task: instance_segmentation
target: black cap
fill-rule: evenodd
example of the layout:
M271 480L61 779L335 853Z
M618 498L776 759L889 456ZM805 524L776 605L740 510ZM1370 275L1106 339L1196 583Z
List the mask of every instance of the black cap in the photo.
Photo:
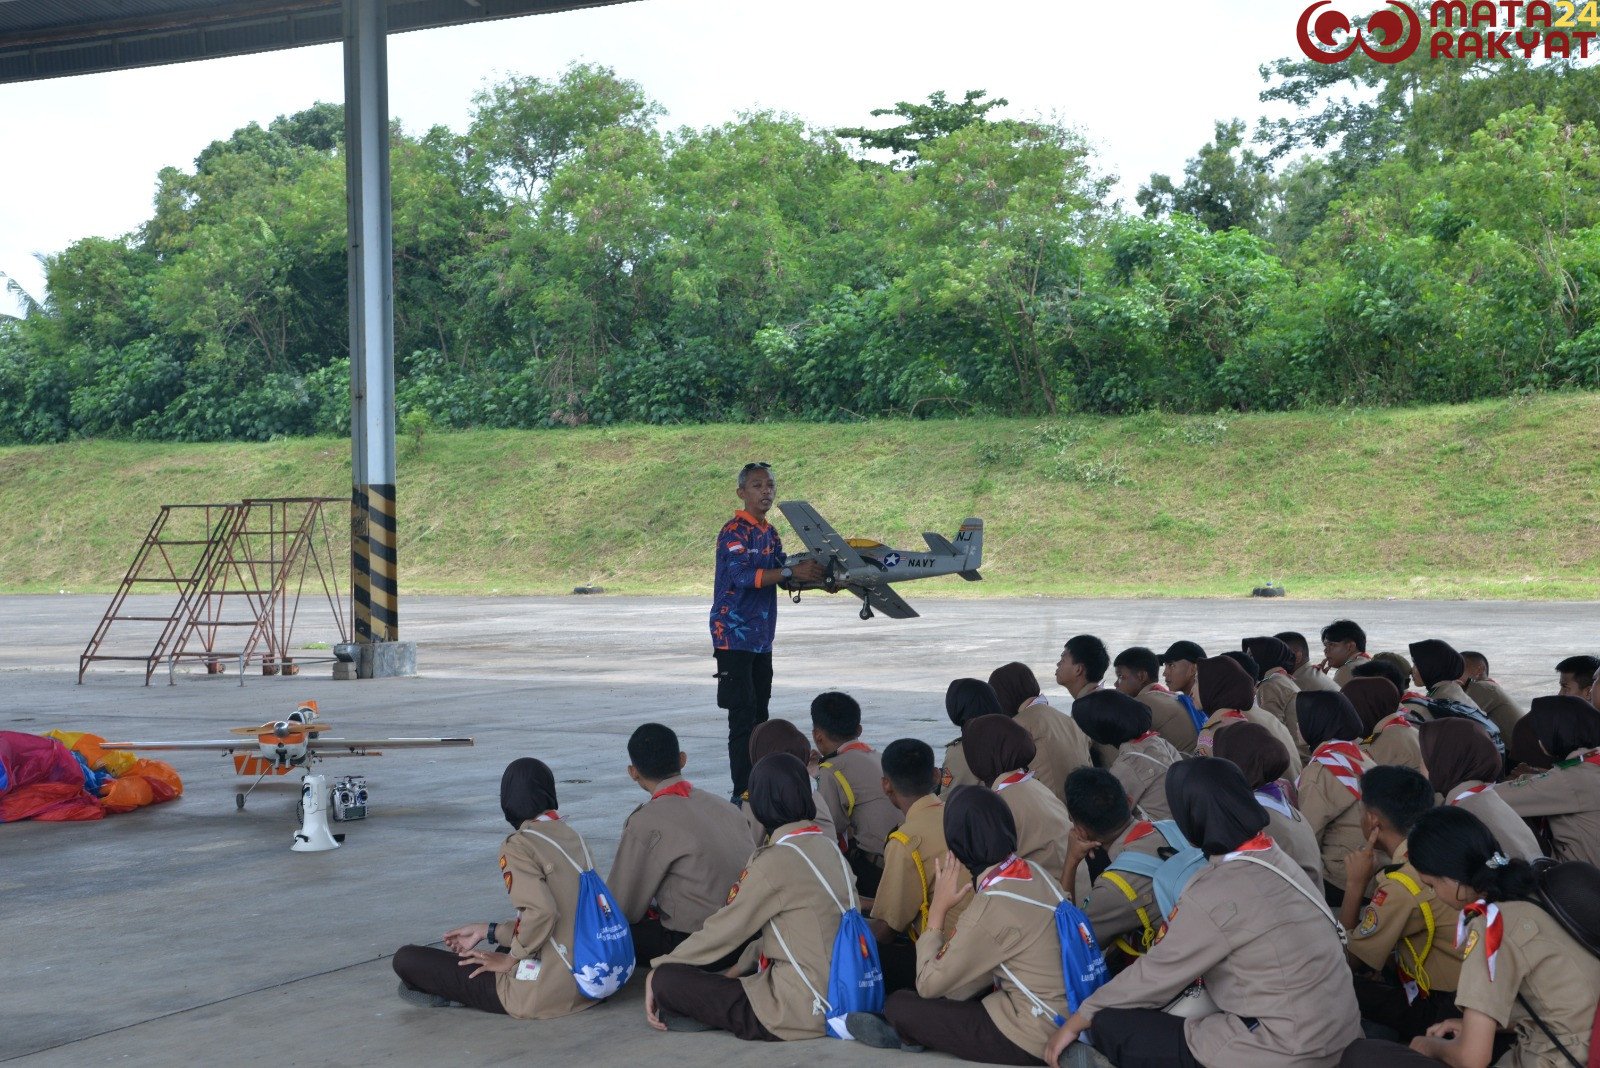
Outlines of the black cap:
M1161 663L1165 664L1180 660L1185 660L1197 663L1202 660L1206 659L1206 654L1202 647L1192 641L1178 641L1171 644L1159 659Z

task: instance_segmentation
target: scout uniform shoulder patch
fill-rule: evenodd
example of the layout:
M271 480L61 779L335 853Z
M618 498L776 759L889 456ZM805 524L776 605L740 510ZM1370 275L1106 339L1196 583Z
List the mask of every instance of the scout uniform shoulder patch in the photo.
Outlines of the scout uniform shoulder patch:
M507 857L502 853L499 858L499 866L502 872L502 877L508 893L512 890L513 878L512 872L508 868Z
M1374 903L1363 907L1359 924L1351 933L1353 937L1361 938L1368 937L1376 931L1379 925L1379 920L1376 907L1377 903L1375 898Z
M730 889L728 893L726 904L731 904L737 896L744 880L749 875L749 869L745 868L740 873L736 881Z

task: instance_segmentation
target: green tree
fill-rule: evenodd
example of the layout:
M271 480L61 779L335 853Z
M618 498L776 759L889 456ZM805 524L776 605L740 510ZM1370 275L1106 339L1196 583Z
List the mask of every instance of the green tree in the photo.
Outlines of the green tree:
M1149 184L1141 187L1134 198L1149 219L1176 213L1192 215L1211 230L1219 231L1237 227L1259 234L1264 229L1274 191L1271 170L1266 161L1245 146L1245 125L1240 119L1215 124L1214 138L1186 163L1183 182L1176 186L1168 175L1153 173Z
M922 146L971 125L990 121L987 114L995 108L1008 106L1009 101L1003 97L985 101L987 90L967 90L961 101L950 102L943 90L931 93L925 105L900 100L891 108L874 109L869 114L875 118L890 116L905 120L898 125L880 128L862 127L841 128L834 132L836 137L856 141L863 150L890 152L896 166L909 167L918 161Z

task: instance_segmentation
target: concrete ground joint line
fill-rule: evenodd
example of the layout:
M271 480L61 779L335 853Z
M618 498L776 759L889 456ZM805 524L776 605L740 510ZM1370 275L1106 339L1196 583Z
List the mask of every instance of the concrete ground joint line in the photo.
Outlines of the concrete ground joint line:
M0 1057L0 1063L17 1061L127 1030L170 1019L237 999L277 989L303 981L323 977L391 958L395 955L391 951L366 960L346 964L230 995L211 1001L185 1007L142 1020L135 1021L102 1031L79 1036L47 1046L14 1055ZM441 941L426 944L443 948Z

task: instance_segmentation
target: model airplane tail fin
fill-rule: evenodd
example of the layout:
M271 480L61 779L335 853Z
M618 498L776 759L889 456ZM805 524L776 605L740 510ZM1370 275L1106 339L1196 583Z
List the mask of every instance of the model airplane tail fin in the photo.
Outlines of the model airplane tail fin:
M982 564L983 522L981 518L972 517L964 520L955 538L956 546L964 549L965 557L962 573L964 578L969 572L975 574Z

